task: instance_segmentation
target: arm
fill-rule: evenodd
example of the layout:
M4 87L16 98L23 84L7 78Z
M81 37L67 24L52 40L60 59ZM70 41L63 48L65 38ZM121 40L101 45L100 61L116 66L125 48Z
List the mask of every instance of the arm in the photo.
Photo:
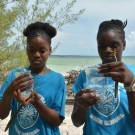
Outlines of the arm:
M126 86L130 86L131 82L132 83L134 76L133 74L128 67L127 68L123 62L111 62L113 63L104 64L99 67L99 71L97 72L102 73L104 73L104 76L108 77L112 77L113 80L119 82L123 83ZM129 109L130 114L133 121L135 124L135 92L127 92L128 101Z
M19 90L14 92L15 97L17 101L22 103L24 105L22 106L27 106L28 104L32 104L40 115L41 115L43 119L49 123L54 126L59 126L62 122L64 118L65 99L66 95L66 90L64 80L62 75L62 80L59 79L58 84L59 82L58 87L56 91L57 91L53 100L53 102L51 106L50 107L50 108L42 103L41 101L40 103L40 96L35 92L34 91L34 95L31 99L30 98L27 102L24 97L22 97Z
M86 116L88 109L83 109L75 99L73 111L71 117L73 124L77 127L78 127L84 124L86 117Z
M42 103L38 100L37 102L32 103L33 105L41 116L49 123L54 126L59 126L62 122L63 121L59 114L55 111L54 110L49 108Z
M52 126L56 126L56 127L60 125L62 122L64 118L65 114L64 111L65 113L64 109L65 111L66 94L66 90L64 78L62 75L60 75L56 85L58 86L56 87L55 85L54 89L56 89L56 93L54 98L53 101L52 105L49 107L45 105L38 100L39 101L31 103L33 104L33 105L41 116L42 116L44 120L51 124Z
M130 114L133 121L135 124L135 92L127 92L128 102Z
M23 75L15 79L9 84L8 78L7 78L2 87L0 91L0 99L1 97L0 106L0 119L4 119L8 116L11 109L12 99L14 96L14 91L15 91L19 88L23 90L25 90L27 89L23 87L28 86L27 88L28 88L32 85L30 84L34 81L28 82L25 81L27 81L31 80L33 78L27 78L25 77L29 75L27 74L28 75ZM20 85L20 83L24 83L22 84L24 85ZM24 82L25 82L26 82L25 84Z
M99 99L99 98L96 97L95 93L96 92L91 90L85 89L84 89L80 91L76 96L73 110L71 118L72 118L72 121L75 126L78 127L84 124L84 121L85 123L87 113L91 106L97 103Z
M40 101L40 97L37 93L33 91L33 96L28 100L26 100L26 98L21 96L21 91L19 90L17 91L16 92L15 90L14 95L17 101L22 103L24 107L28 105L28 104L32 104L38 112L43 118L44 119L49 123L54 126L59 126L62 122L63 120L61 116L60 118L60 116L57 112L50 108L49 108Z
M1 101L0 102L0 119L4 119L9 115L11 103L12 101L12 97L11 97L5 92Z
M52 125L57 127L58 126L62 123L63 119L56 111L50 108L49 108L41 102L40 101L40 97L35 91L32 98L30 98L27 102L25 98L21 96L21 93L19 89L18 91L14 92L15 97L17 101L22 103L24 107L28 105L28 104L32 104L38 112L43 118L44 119L49 123Z

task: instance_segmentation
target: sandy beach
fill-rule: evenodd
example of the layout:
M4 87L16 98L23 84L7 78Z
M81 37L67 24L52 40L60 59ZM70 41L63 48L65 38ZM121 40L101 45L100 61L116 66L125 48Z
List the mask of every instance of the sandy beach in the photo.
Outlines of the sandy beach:
M82 127L80 127L78 128L73 125L71 120L71 116L73 105L66 105L66 109L65 112L66 110L65 114L66 112L66 117L64 121L63 122L60 127L61 135L82 135Z
M82 135L82 127L77 128L74 126L73 125L71 120L71 116L73 105L66 105L65 111L65 115L66 117L62 124L61 123L60 129L61 135ZM7 122L8 124L9 118L8 116L6 119L2 120L0 120L0 135L8 135L8 131L6 132L4 132L4 130L6 126Z

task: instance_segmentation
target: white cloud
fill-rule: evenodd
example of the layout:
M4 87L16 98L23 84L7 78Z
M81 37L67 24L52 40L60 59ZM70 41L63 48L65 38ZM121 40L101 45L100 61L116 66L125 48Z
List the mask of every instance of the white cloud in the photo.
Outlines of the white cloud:
M130 40L131 44L135 45L135 31L131 31L131 34L127 36L129 37L131 41Z
M125 30L127 39L126 38L127 43L127 47L125 51L124 50L124 55L135 55L134 51L135 45L135 26L134 28L135 19L133 15L134 12L135 14L135 7L134 9L135 1L135 0L85 0L77 0L77 1L73 8L72 9L72 13L76 13L77 12L81 9L85 8L85 11L81 16L78 21L73 24L74 25L69 24L65 25L62 29L62 32L58 32L57 36L53 39L54 43L55 45L55 43L60 41L60 44L58 48L55 53L55 54L59 54L64 55L64 54L71 55L98 55L97 48L96 38L97 32L99 25L102 21L113 19L119 19L123 21L127 20L128 18L128 24ZM61 7L66 4L67 1L70 1L68 0L63 0L62 3Z
M83 0L78 0L75 6L79 7L78 8L74 8L75 11L78 11L78 9L86 8L85 9L84 15L88 17L89 16L101 17L101 16L103 17L114 18L133 19L133 14L131 13L135 12L135 7L134 9L135 1L133 0L116 0L118 1L114 0L113 1L111 0L89 0L81 1Z
M127 47L130 48L135 48L135 31L130 31L132 32L128 35L128 39L126 40L127 44Z

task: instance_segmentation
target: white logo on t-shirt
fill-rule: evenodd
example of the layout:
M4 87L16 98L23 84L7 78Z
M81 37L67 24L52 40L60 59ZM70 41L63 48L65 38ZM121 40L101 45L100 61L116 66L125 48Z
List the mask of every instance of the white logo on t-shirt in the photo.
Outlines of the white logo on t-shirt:
M39 114L32 104L30 104L27 106L22 108L19 113L18 112L17 119L19 124L23 129L27 129L33 126L37 121L39 117ZM40 100L44 105L46 103L44 97L43 96L39 94L40 96ZM18 105L17 104L18 108L20 104L18 103L17 103Z
M109 88L111 89L107 89L105 97L100 99L98 103L95 105L93 105L94 109L99 113L106 117L107 117L113 114L117 109L119 105L120 101L120 92L119 90L117 98L114 97L114 88Z

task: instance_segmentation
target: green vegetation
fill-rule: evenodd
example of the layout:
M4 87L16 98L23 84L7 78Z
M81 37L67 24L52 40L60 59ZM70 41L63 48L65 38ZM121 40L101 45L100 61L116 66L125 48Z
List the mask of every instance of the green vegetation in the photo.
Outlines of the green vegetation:
M22 67L28 64L28 62L25 51L26 44L26 40L23 36L22 33L25 27L29 24L33 22L38 21L48 22L54 26L58 30L62 30L63 26L69 23L72 24L76 22L81 14L84 12L84 9L79 10L77 13L72 13L72 9L75 4L78 0L71 0L63 6L61 6L61 4L62 0L0 0L0 32L1 30L0 39L0 83L4 80L7 75L13 68ZM58 42L54 48L53 52L54 51L56 50L59 44Z

